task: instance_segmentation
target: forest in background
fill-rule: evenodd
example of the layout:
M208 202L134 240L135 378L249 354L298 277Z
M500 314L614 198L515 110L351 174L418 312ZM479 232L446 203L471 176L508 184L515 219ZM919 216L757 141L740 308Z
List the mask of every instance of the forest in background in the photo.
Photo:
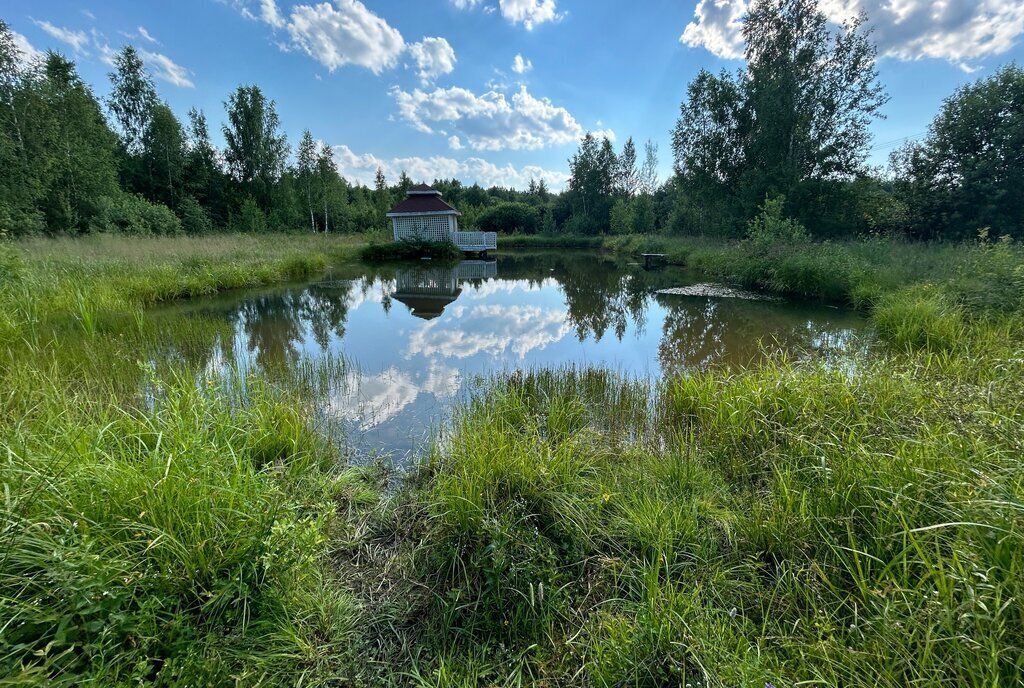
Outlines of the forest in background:
M947 99L924 137L894 152L888 169L870 168L871 126L888 100L876 68L877 52L864 16L842 27L830 27L815 1L759 2L745 19L746 66L734 73L702 71L687 87L672 138L673 175L665 181L657 179L659 149L649 141L640 152L631 137L617 150L612 141L586 134L569 162L570 180L564 192L551 192L541 179L524 190L464 184L456 179L431 180L463 214L463 227L513 233L558 235L651 234L744 238L766 217L781 237L842 238L879 234L926 240L961 240L986 229L992 235L1022 236L1024 224L1024 72L1015 63L958 90ZM127 45L116 57L109 96L101 101L77 74L74 62L54 51L32 63L19 53L8 26L0 22L0 234L11 237L102 232L163 235L277 231L360 232L387 227L384 215L415 181L404 173L389 181L379 169L373 189L348 181L337 172L332 149L306 130L294 150L286 138L274 104L257 85L240 85L225 101L222 150L213 145L207 114L191 108L183 122L161 98L136 49Z

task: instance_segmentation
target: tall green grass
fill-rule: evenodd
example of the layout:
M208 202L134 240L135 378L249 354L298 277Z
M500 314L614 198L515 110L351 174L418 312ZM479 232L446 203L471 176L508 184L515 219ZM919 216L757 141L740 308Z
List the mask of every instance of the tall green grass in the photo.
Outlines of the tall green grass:
M342 682L359 672L354 655L363 605L329 565L337 522L349 522L346 504L375 502L373 481L344 465L343 452L315 430L313 398L325 388L323 378L343 376L344 364L336 361L245 379L207 375L208 353L230 337L223 323L202 318L168 319L148 314L144 307L169 299L311 276L350 252L353 241L303 237L269 241L234 238L120 241L102 237L80 241L32 242L5 247L0 292L0 486L0 676L16 685L244 685Z
M251 379L243 404L225 394L213 380L198 386L192 378L150 379L148 404L110 403L59 385L46 388L46 374L33 380L37 404L3 432L0 472L5 498L0 514L0 664L3 674L19 684L116 685L154 681L166 685L217 685L232 681L287 683L304 674L310 681L349 676L360 610L358 601L332 578L327 565L329 523L356 478L337 464L336 452L307 427L300 401Z
M996 350L986 352L1007 374L986 384L969 383L969 358L931 369L902 354L867 364L852 375L813 365L797 368L785 363L728 376L708 373L673 379L653 393L608 373L583 380L573 373L501 379L456 421L455 431L435 456L423 497L429 525L419 552L422 583L440 594L427 604L427 638L437 648L436 673L481 672L481 663L508 666L508 657L526 657L514 669L519 681L605 685L792 685L802 682L844 686L1009 685L1019 681L1024 655L1024 617L1018 604L1024 572L1024 471L1019 463L1023 367ZM628 398L625 406L587 404L588 398ZM633 425L636 441L623 446L619 426Z
M842 364L771 359L751 370L692 372L649 384L600 370L568 369L515 373L493 380L446 425L418 473L393 491L378 469L348 468L344 440L319 432L316 410L346 371L345 360L225 374L208 356L232 335L223 323L199 317L166 319L146 307L166 300L313 275L354 252L357 239L306 237L115 240L99 238L0 247L0 682L22 685L408 685L779 686L1020 685L1024 659L1024 469L1020 460L1024 430L1024 260L1014 244L986 239L961 247L908 245L882 240L752 251L742 245L632 237L602 241L601 249L625 254L655 249L708 274L769 290L859 303L869 310L878 338L869 356Z

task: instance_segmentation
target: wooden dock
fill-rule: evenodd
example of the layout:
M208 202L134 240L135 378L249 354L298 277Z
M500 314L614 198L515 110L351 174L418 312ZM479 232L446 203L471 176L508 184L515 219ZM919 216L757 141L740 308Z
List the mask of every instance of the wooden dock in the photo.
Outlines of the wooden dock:
M665 262L666 255L662 253L644 253L640 255L644 260L644 270L650 270L654 262L663 263Z
M454 234L455 242L459 249L466 253L483 254L490 250L497 250L497 234L494 232L465 232L459 231Z

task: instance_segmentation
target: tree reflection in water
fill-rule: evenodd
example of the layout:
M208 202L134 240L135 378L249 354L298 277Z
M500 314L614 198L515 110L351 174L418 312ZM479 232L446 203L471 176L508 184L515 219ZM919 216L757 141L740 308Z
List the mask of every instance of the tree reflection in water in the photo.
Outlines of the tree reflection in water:
M454 266L433 264L369 268L362 265L337 266L331 278L308 285L230 293L170 309L164 317L222 323L219 327L203 326L186 341L165 344L153 357L200 356L214 368L236 358L242 368L292 366L329 355L345 359L349 366L326 400L311 400L324 414L350 422L358 432L377 433L371 441L387 449L410 450L409 434L422 436L470 381L502 369L578 365L607 366L631 375L655 375L721 366L744 366L758 363L762 342L792 355L849 348L863 324L855 314L818 306L658 294L659 290L693 283L680 269L645 271L593 253L549 252L501 256L498 261L466 261Z

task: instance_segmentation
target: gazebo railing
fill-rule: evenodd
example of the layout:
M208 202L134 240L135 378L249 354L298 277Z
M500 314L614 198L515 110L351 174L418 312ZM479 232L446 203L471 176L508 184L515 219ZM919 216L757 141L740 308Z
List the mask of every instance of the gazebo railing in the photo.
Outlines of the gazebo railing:
M477 252L497 249L497 234L494 232L464 232L460 231L455 233L455 242L458 247L464 251L470 251Z

